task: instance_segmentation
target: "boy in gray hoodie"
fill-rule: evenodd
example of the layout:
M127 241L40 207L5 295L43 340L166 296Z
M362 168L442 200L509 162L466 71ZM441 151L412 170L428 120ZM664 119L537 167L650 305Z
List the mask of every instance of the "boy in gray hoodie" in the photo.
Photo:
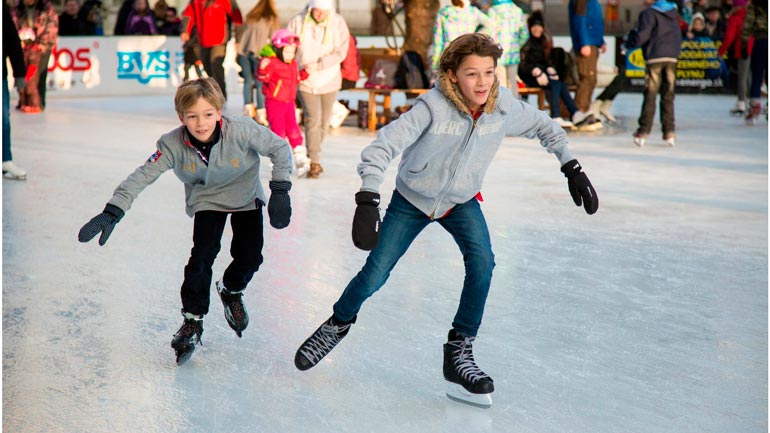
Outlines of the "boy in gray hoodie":
M175 100L176 112L183 125L161 136L154 153L118 186L102 213L93 218L80 229L79 242L88 242L100 233L99 245L105 244L114 228L143 189L155 181L166 171L172 169L185 186L187 215L194 218L193 245L181 289L183 323L171 342L180 365L189 359L201 337L203 316L208 313L213 263L220 249L220 242L228 214L233 232L230 250L233 260L216 286L225 308L226 321L239 337L248 324L249 318L242 301L242 292L262 263L263 231L262 208L266 199L259 177L261 155L269 157L273 165L270 187L272 193L268 205L270 224L278 230L289 225L291 213L290 198L291 151L287 142L247 117L225 117L221 112L226 98L213 77L184 82L177 90Z
M515 98L511 91L498 83L494 71L503 49L489 37L478 32L457 37L442 53L437 86L419 98L411 109L380 131L376 139L362 151L358 172L362 179L362 187L355 197L357 205L352 228L353 243L360 249L371 251L363 268L350 282L333 308L333 314L299 348L295 356L295 366L301 370L310 369L332 350L348 332L365 300L384 284L396 263L419 233L429 224L436 221L452 235L464 256L466 274L459 306L444 348L444 378L457 385L448 395L452 398L489 408L494 387L492 379L477 366L473 358L472 345L480 325L494 267L489 231L479 204L481 188L485 173L505 136L537 137L549 153L555 154L568 181L569 189L576 205L584 205L586 212L592 214L598 210L598 197L590 182L568 150L566 133L546 114ZM392 198L381 225L379 212L380 196L378 192L388 164L402 153Z

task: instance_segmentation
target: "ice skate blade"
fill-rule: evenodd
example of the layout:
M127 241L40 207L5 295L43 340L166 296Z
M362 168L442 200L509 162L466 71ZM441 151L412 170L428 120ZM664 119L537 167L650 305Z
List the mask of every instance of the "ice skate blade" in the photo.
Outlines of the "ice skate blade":
M192 356L194 349L189 351L179 353L181 352L177 351L176 354L176 360L177 366L180 366L187 362Z
M487 409L491 407L492 403L491 394L474 394L469 392L460 385L455 384L451 384L446 393L446 395L450 400L480 408Z

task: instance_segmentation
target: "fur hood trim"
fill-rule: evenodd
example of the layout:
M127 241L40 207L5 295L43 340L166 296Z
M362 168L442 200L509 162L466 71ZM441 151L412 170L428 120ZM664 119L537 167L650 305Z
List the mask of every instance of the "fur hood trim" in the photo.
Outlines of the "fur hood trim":
M436 85L452 104L456 106L458 110L464 113L471 114L471 112L457 84L453 83L447 72L440 72ZM499 82L496 77L495 80L490 91L487 101L484 106L484 113L488 114L492 114L496 108L499 92Z

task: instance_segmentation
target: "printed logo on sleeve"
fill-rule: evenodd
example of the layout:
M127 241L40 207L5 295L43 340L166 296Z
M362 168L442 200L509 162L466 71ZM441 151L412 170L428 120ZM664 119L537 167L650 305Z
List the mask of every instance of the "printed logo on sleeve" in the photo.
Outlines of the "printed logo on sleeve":
M161 157L162 153L158 148L148 159L149 164L150 163L154 163Z

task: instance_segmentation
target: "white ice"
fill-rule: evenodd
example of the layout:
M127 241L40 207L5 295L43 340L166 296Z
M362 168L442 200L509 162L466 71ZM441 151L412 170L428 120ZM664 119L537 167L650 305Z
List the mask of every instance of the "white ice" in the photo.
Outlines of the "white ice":
M496 382L492 408L485 411L448 400L441 371L442 348L457 305L464 272L462 258L450 236L436 224L427 228L397 266L387 284L365 304L349 336L319 365L304 373L294 368L292 359L299 344L331 313L331 306L367 257L351 245L350 228L359 181L355 169L360 151L375 135L349 126L337 130L323 143L324 174L317 180L295 180L292 192L292 223L286 230L265 229L265 261L244 295L252 321L240 340L227 325L214 290L201 345L187 365L177 368L169 341L181 322L179 288L191 245L192 220L185 215L183 185L169 172L143 193L104 246L77 243L79 227L101 211L116 185L153 152L158 136L178 125L171 96L50 100L44 115L12 114L14 160L28 171L28 181L3 180L3 431L16 433L267 432L388 432L642 433L765 432L768 427L768 132L766 120L751 128L727 114L735 99L729 96L676 95L677 148L664 146L658 123L645 149L635 148L631 137L642 98L637 94L620 94L613 109L624 124L598 133L570 134L570 146L598 191L602 206L593 217L573 204L556 160L533 141L513 137L505 141L485 180L483 208L490 228L497 265L483 323L474 349L477 362ZM216 280L229 262L229 227L213 273ZM395 162L382 188L385 205L394 186ZM235 96L225 111L238 114L241 102Z

